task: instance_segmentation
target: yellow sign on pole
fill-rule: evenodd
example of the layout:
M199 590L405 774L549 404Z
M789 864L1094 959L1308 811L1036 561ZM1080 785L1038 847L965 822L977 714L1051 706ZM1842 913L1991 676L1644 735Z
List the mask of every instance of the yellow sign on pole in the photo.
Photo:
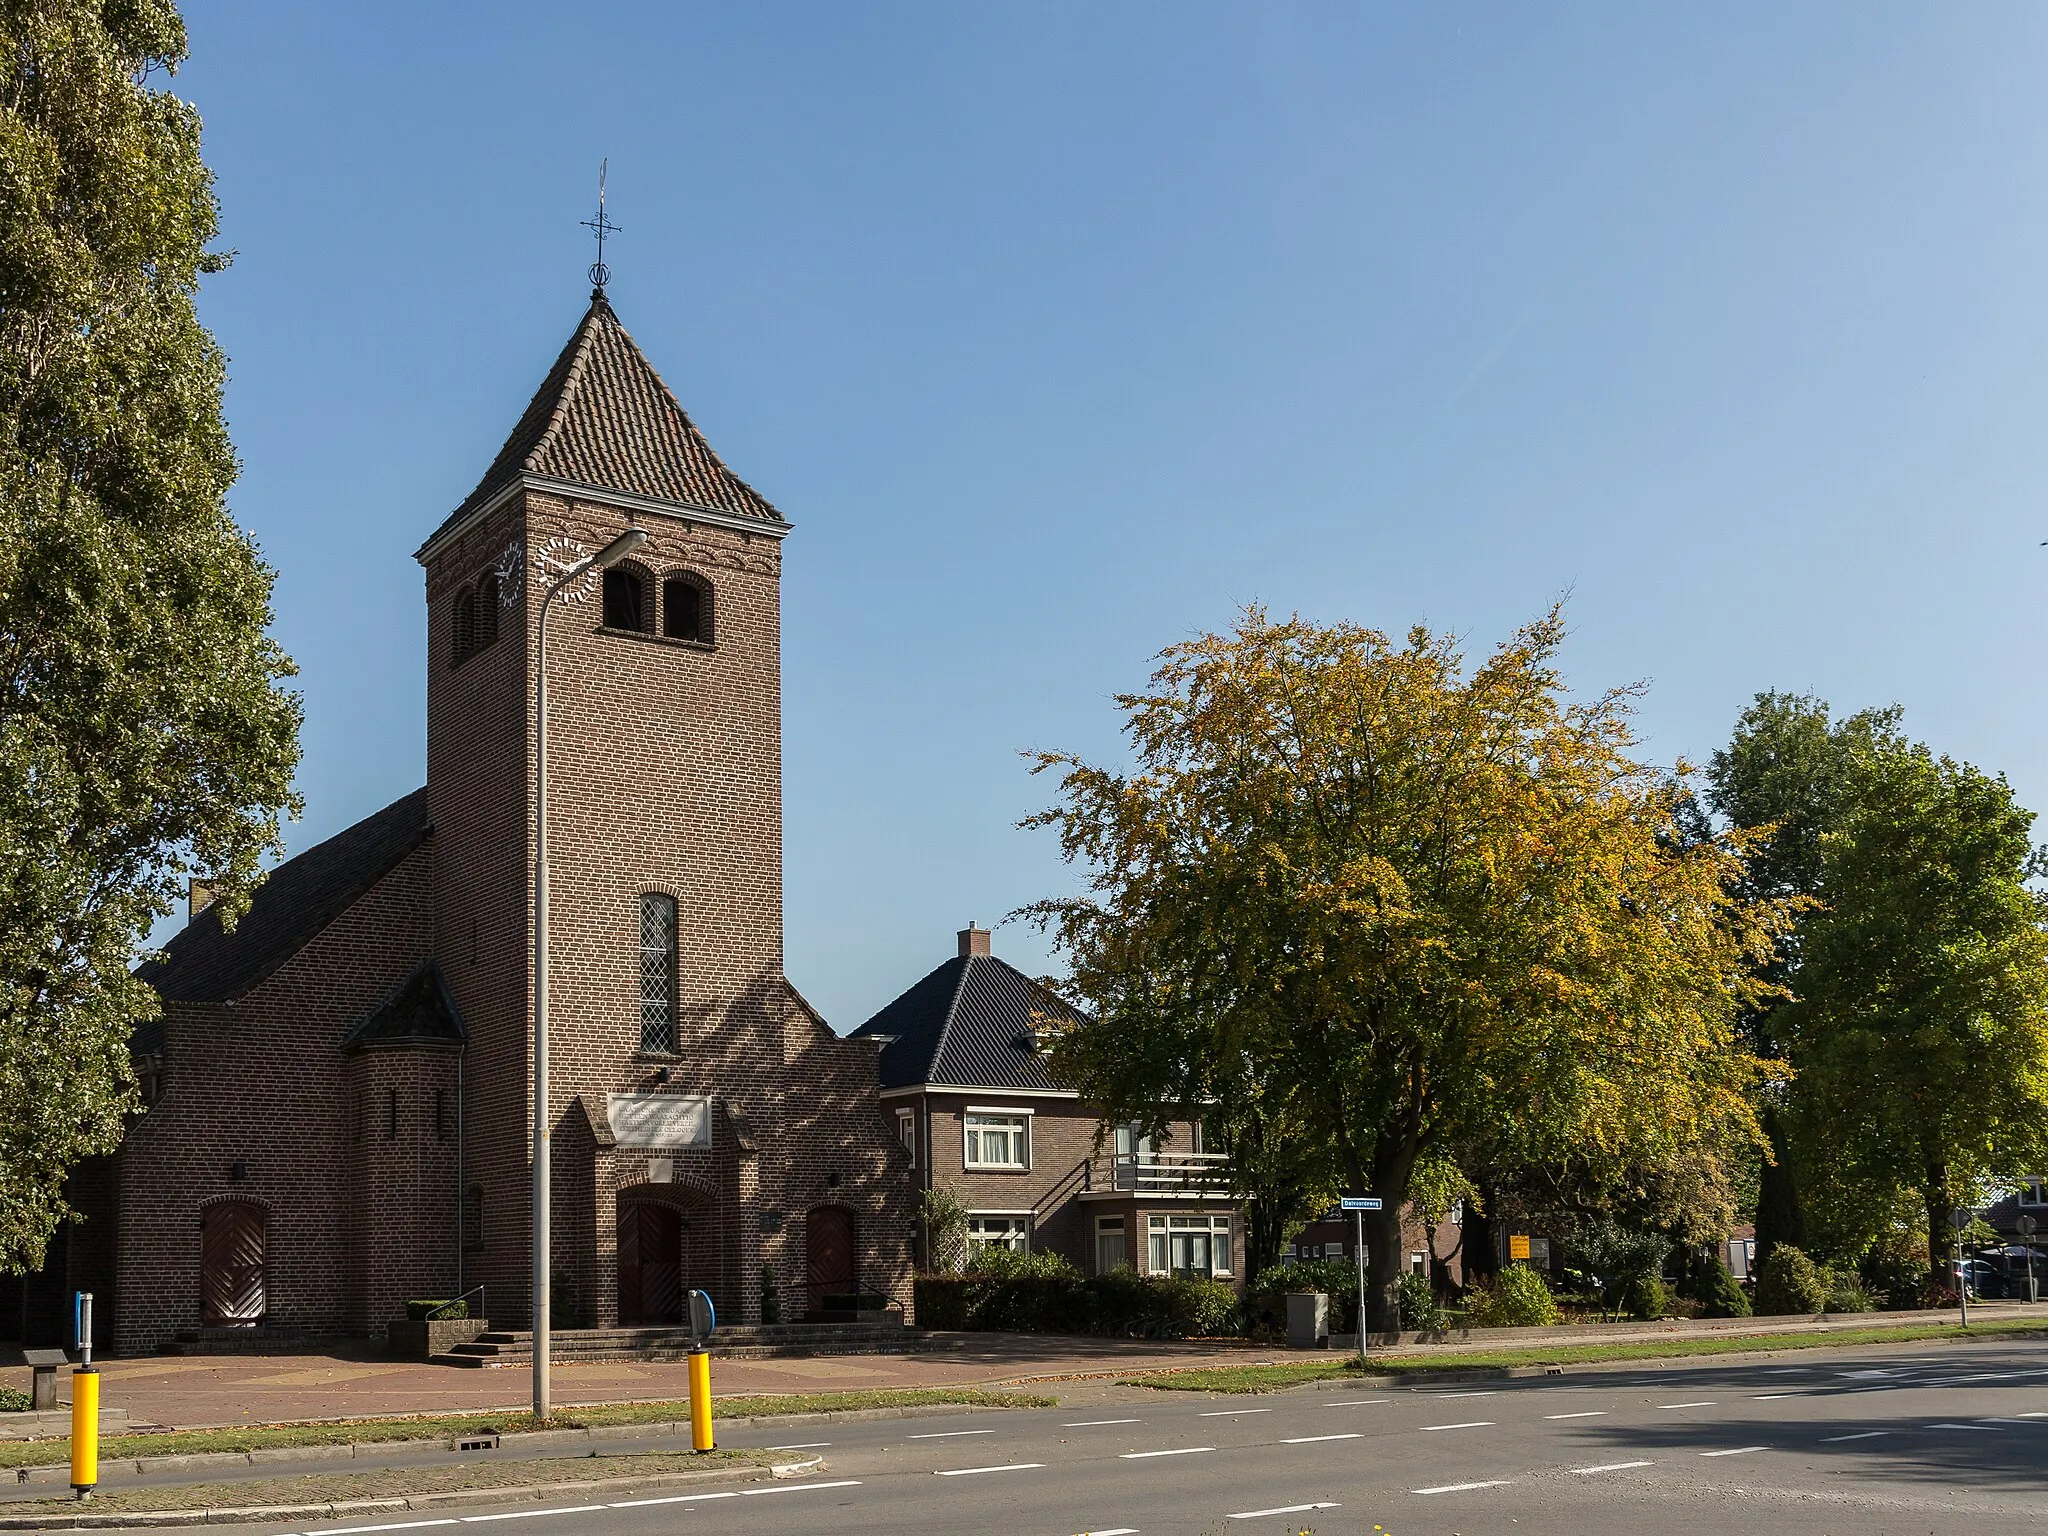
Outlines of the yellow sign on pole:
M1531 1240L1528 1235L1514 1234L1509 1236L1509 1256L1511 1260L1526 1261L1531 1257Z

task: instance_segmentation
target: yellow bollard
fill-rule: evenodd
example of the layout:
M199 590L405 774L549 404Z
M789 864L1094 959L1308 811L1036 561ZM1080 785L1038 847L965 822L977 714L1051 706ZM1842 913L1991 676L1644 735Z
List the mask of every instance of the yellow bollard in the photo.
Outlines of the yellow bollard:
M100 1379L97 1367L87 1364L75 1368L73 1379L74 1393L70 1460L72 1486L80 1499L88 1498L97 1483Z
M708 1351L697 1347L688 1355L688 1377L693 1443L694 1451L699 1454L715 1449L712 1422L712 1408Z

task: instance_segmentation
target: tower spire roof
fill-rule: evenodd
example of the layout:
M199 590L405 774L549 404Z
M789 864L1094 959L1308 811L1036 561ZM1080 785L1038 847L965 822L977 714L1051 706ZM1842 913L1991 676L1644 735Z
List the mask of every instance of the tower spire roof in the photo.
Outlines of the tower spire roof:
M774 507L724 465L629 335L600 287L594 290L587 311L478 485L427 541L424 552L517 480L536 480L569 489L608 491L719 517L760 523L766 531L781 532L787 526Z

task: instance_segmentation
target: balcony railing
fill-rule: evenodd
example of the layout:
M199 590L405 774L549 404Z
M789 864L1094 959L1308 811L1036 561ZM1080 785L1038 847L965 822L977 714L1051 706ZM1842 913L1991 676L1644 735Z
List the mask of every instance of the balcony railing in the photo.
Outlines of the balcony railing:
M1107 1188L1145 1195L1177 1193L1202 1194L1226 1194L1230 1184L1228 1154L1185 1152L1142 1152L1133 1154L1116 1154L1109 1158Z

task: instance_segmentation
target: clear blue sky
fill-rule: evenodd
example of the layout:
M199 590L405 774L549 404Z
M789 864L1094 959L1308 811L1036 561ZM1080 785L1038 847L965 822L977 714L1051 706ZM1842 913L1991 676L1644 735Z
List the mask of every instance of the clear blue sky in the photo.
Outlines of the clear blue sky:
M228 415L245 468L233 505L280 573L278 635L304 669L306 847L423 779L422 579L410 553L474 483L582 310L596 163L610 156L615 306L719 451L796 523L785 566L788 971L839 1027L849 1028L947 954L967 919L988 923L1067 881L1048 836L1013 828L1045 795L1016 755L1029 746L1116 752L1112 693L1140 682L1155 651L1256 601L1321 619L1455 628L1479 647L1571 592L1570 677L1586 690L1641 678L1649 752L1704 757L1759 688L1815 689L1843 708L1898 701L1915 734L2011 777L2029 804L2048 803L2036 682L2048 578L2048 111L2048 9L2022 5L1086 5L276 4L190 0L194 59L176 83L201 109L236 265L206 287L202 312L232 357ZM1031 970L1053 965L1036 935L1012 924L996 949Z

